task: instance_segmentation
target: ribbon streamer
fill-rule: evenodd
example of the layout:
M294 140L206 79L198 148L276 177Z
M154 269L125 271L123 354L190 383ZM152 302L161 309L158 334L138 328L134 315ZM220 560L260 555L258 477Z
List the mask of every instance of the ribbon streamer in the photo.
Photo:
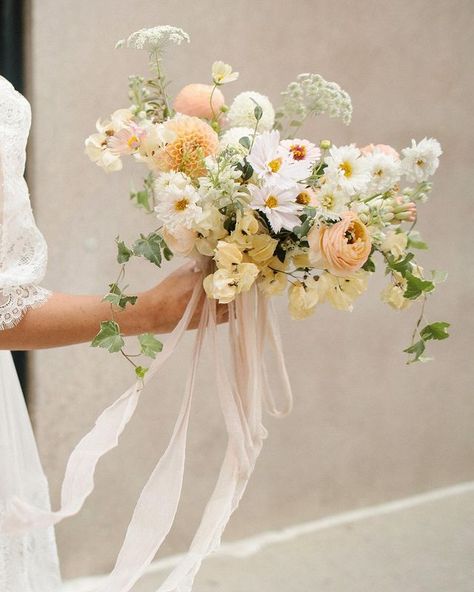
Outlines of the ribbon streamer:
M219 547L224 529L243 496L267 435L262 422L263 409L280 418L291 411L292 395L275 314L268 299L254 287L247 293L240 294L229 306L229 351L232 361L230 373L223 358L217 325L216 301L205 299L194 348L193 359L182 403L169 444L145 485L136 506L114 568L97 592L129 592L140 578L161 547L174 522L182 490L188 427L197 371L204 342L208 338L214 363L219 400L228 436L227 446L215 488L205 508L201 522L187 553L159 588L158 592L191 592L194 580L204 558ZM120 435L136 409L143 384L138 381L114 403L103 412L92 429L80 442L70 457L62 489L61 508L56 512L48 512L31 506L16 497L12 501L3 528L11 533L52 525L78 512L93 489L95 468L101 457L117 445ZM179 324L170 336L159 358L155 360L146 376L148 382L176 349L203 295L202 282L198 283L190 302ZM270 342L276 358L272 371L284 392L284 407L279 410L270 382L264 354L266 341Z

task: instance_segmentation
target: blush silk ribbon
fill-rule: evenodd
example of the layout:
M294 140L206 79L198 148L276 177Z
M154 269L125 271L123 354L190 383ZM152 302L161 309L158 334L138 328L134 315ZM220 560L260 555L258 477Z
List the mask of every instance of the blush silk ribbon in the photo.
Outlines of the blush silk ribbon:
M241 294L229 306L229 349L232 362L229 369L224 361L217 326L217 302L206 298L195 340L192 364L183 399L169 444L141 492L114 568L96 592L129 592L154 558L173 525L182 491L188 428L198 366L204 342L208 340L215 366L218 395L228 437L227 446L215 488L207 504L200 524L188 551L160 587L158 592L190 592L196 575L204 558L219 547L224 529L243 496L267 434L262 422L263 409L278 418L288 414L292 407L292 392L285 364L276 316L270 300L254 287L249 292ZM119 437L135 411L144 385L152 379L177 348L203 296L202 282L198 282L182 319L167 340L158 358L152 363L144 381L138 381L102 413L89 433L81 440L72 453L67 465L61 493L61 506L58 511L50 512L32 506L17 498L12 498L1 530L14 535L35 528L51 526L78 512L94 488L94 474L100 458L117 446ZM272 376L276 375L284 396L284 408L279 410L270 380L265 358L266 341L272 346L276 362L272 367Z

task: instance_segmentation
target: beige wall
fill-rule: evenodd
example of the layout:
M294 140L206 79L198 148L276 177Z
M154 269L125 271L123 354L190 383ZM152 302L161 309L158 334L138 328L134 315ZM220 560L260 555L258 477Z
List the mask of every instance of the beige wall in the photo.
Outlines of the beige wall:
M352 127L322 118L305 130L315 139L330 137L336 142L382 142L402 147L413 137L436 136L445 150L431 202L421 212L419 227L432 246L422 259L426 268L448 269L451 281L430 302L428 317L453 322L451 342L433 346L436 362L406 368L402 350L408 342L415 311L400 315L382 306L378 296L383 280L380 273L352 315L323 308L306 324L289 321L282 301L280 308L288 362L296 396L295 413L284 421L266 420L270 435L247 495L225 536L231 539L473 478L474 450L472 380L473 291L472 256L472 83L468 71L473 48L473 4L471 0L348 0L284 2L280 0L207 0L179 2L150 0L31 0L32 49L29 87L34 119L30 158L30 178L36 215L50 245L50 265L46 284L54 290L101 293L116 273L113 238L118 231L127 239L152 224L127 203L128 172L107 177L82 154L83 138L92 132L95 119L126 103L127 74L144 71L145 56L131 51L115 52L114 41L143 26L168 23L180 25L192 35L192 46L170 51L168 67L174 90L188 81L207 81L211 61L223 58L241 72L241 78L228 92L228 99L243 89L257 89L277 100L278 92L300 72L314 71L340 83L352 95L355 112ZM100 464L96 489L80 516L63 523L57 531L65 577L107 571L112 565L139 490L169 437L183 384L181 369L189 358L192 336L188 337L179 355L167 365L166 373L149 388L119 447ZM101 409L130 383L130 372L124 361L84 346L36 353L32 359L34 421L55 504L67 455ZM177 524L164 553L183 551L214 482L223 447L224 436L207 360L204 364L193 419L184 497ZM149 267L137 265L128 279L143 287L163 276L149 277Z

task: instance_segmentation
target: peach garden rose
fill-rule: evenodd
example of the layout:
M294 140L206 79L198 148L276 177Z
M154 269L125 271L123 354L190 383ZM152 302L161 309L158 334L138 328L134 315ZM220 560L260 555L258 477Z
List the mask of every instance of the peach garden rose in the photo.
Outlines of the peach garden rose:
M343 213L340 221L330 226L323 225L320 227L314 226L308 235L311 261L315 265L321 265L336 276L343 277L351 274L360 269L366 261L371 251L372 243L366 226L360 221L355 213L350 211Z

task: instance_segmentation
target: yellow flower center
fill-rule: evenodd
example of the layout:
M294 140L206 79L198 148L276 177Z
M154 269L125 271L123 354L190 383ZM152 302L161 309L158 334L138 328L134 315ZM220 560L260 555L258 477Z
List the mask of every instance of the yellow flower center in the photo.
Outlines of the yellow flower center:
M423 159L419 159L416 161L416 165L422 167L425 165L425 161Z
M139 143L138 137L135 135L134 135L129 138L128 143L129 148L133 149L138 147Z
M296 201L297 203L303 205L307 205L311 203L311 199L310 195L306 192L302 192L297 196Z
M277 173L280 169L282 164L282 159L280 158L276 158L268 163L268 166L273 173Z
M301 145L293 145L289 148L293 156L294 160L301 161L299 160L304 160L307 154L307 150L305 146Z
M187 208L189 204L189 200L185 197L183 197L183 198L176 202L175 203L175 210L178 211L183 211Z
M373 176L382 177L383 175L383 170L381 169L377 169L379 170L375 170L373 174L375 175Z
M265 202L265 203L268 208L274 208L278 206L278 199L273 195L269 195Z
M345 177L347 178L352 176L353 170L351 163L347 161L346 161L339 163L339 169L343 171Z
M325 194L321 200L322 206L328 209L330 209L334 206L335 198L334 200L334 195L330 194Z

